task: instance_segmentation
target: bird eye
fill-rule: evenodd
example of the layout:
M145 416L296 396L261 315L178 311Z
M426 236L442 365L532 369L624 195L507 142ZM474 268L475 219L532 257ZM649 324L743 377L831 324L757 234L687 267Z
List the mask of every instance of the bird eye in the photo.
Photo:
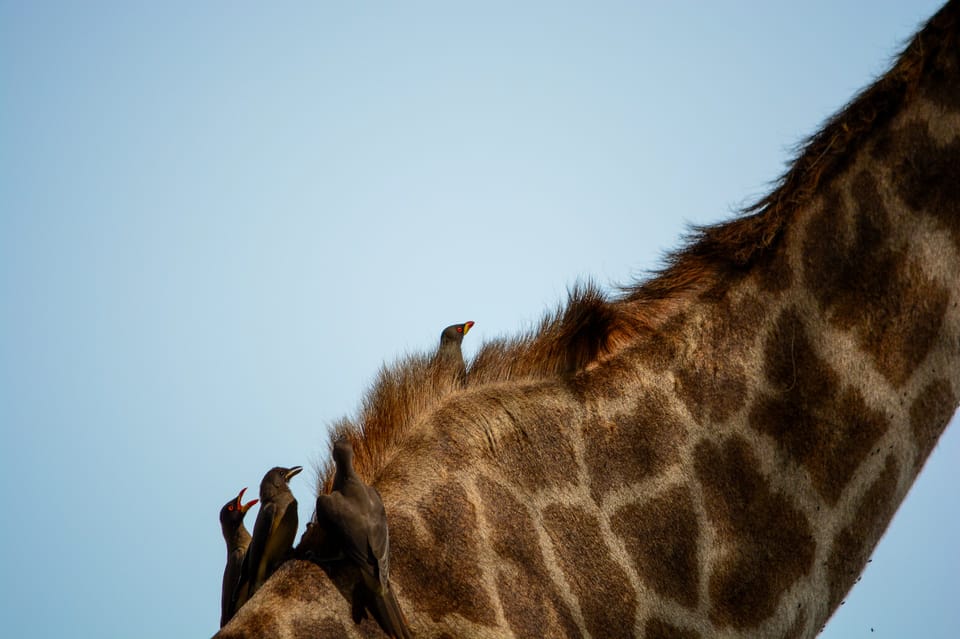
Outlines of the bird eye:
M462 333L463 331L463 327L461 326L456 328L458 333Z
M230 511L233 511L235 508L233 504L231 504L228 506L228 510Z

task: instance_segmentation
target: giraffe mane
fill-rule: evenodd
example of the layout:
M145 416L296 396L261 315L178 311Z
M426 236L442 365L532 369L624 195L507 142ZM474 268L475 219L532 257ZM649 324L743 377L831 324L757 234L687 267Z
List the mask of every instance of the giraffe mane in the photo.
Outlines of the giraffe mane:
M821 186L844 170L870 133L891 120L900 110L905 101L917 90L924 74L952 63L952 50L960 44L957 40L958 11L955 5L948 5L932 18L904 48L888 71L854 97L844 108L826 120L819 130L798 145L794 158L768 194L740 211L740 217L718 224L692 227L681 249L665 256L665 266L644 281L622 288L625 300L653 307L723 277L744 273L775 247L794 212L808 204L821 190ZM639 321L655 325L658 314L640 309Z
M568 302L544 316L536 327L516 337L494 339L483 344L468 369L468 389L491 383L571 375L599 360L607 357L637 336L630 318L618 304L610 302L598 286L590 282L576 285L568 292ZM328 447L341 436L349 439L354 449L354 465L359 475L367 481L375 479L401 445L408 442L419 421L451 395L462 391L428 354L407 355L391 365L381 367L376 379L366 393L356 416L352 418L342 418L331 426ZM330 492L334 470L329 456L318 467L318 493Z
M613 356L618 350L653 333L669 317L698 295L722 289L773 253L795 211L810 203L823 186L846 168L870 132L890 121L919 85L921 77L951 62L951 48L957 47L958 5L946 5L903 49L890 70L865 89L798 147L795 157L767 195L742 210L739 217L713 225L692 227L680 249L665 256L664 266L639 282L619 287L619 293L611 299L595 283L577 284L569 291L567 303L546 314L536 327L512 338L498 338L483 344L469 367L467 390L487 384L568 376ZM440 377L429 355L412 355L381 369L355 417L341 419L331 427L330 444L339 437L347 437L354 446L356 471L367 482L375 482L400 447L414 444L416 426L452 395L464 391ZM329 456L318 466L318 493L330 491L334 468Z

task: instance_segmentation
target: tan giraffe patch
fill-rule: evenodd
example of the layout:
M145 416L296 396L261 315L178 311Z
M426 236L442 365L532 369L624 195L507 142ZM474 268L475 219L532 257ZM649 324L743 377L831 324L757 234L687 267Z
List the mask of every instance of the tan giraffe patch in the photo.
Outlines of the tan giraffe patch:
M241 639L271 636L279 636L281 630L278 619L267 609L261 607L249 614L243 616L243 623L238 630L236 620L239 614L225 627L216 635L222 639Z
M426 538L418 531L413 520L401 510L390 514L391 539L404 542L391 544L392 578L398 582L403 593L436 622L448 614L459 614L468 620L487 625L495 625L496 617L491 601L482 586L482 575L476 561L480 546L477 514L463 487L450 481L438 485L420 500L418 508L423 523L429 533Z
M651 618L646 623L644 627L644 635L645 639L700 639L701 635L695 630L679 628L664 620L659 618Z
M890 424L883 414L867 406L859 390L842 384L841 378L815 353L796 308L788 308L782 312L766 341L765 350L764 373L772 392L759 397L749 416L751 427L774 438L780 452L791 458L808 472L815 489L832 505L836 503L845 487L873 446L888 428Z
M910 421L913 435L918 449L919 459L926 459L936 443L945 426L954 414L958 403L958 397L953 393L949 381L945 379L937 379L930 382L919 394L910 407Z
M623 541L641 579L660 595L671 598L689 608L695 608L699 604L700 559L698 551L699 524L690 489L686 486L677 486L645 503L630 503L615 513L611 519L611 528Z
M808 573L813 564L815 545L808 520L783 494L772 491L766 478L757 471L759 464L743 437L733 437L720 444L707 441L698 444L694 452L696 473L702 485L707 515L716 532L719 558L709 577L709 591L711 599L710 619L716 624L741 630L755 627L774 613L781 597L799 578Z
M899 466L893 454L887 456L883 471L862 496L850 523L842 529L835 539L827 562L829 589L829 606L832 611L839 604L863 568L875 542L879 538L896 509L897 503L895 499L899 473Z
M482 477L477 480L477 488L481 498L484 516L492 532L491 545L498 556L506 562L515 566L517 570L499 569L497 576L498 594L505 618L514 634L520 638L540 639L578 636L580 632L569 610L553 586L535 530L535 524L527 509L506 490L491 480Z
M633 412L616 415L608 421L600 418L586 421L583 426L585 446L584 456L590 479L591 492L595 501L600 502L604 494L612 488L628 484L659 473L669 466L680 462L680 444L687 438L687 430L675 412L670 410L667 396L661 391L651 390L636 402Z
M293 601L311 602L322 598L324 580L321 576L325 571L332 581L340 585L350 580L343 576L344 569L351 570L342 563L336 563L322 567L307 561L292 560L286 563L270 578L272 589L271 596L286 602ZM325 617L318 620L312 616L297 615L288 621L296 636L348 637L346 626L334 617ZM245 637L256 638L270 636L281 636L282 632L277 617L262 607L256 609L255 616L245 621L243 634L228 633L217 635L223 637ZM380 631L376 623L372 620L356 628L362 636L378 636Z
M864 171L856 175L852 182L851 196L856 208L851 230L842 210L841 195L835 190L828 196L822 209L809 223L803 251L804 272L807 285L830 321L841 329L854 331L860 347L871 356L878 371L897 387L902 386L932 347L938 334L949 297L949 292L908 263L908 255L904 249L893 249L886 243L891 231L890 217L879 193L874 176Z
M938 144L931 134L927 123L917 122L901 127L892 134L893 139L877 145L881 152L885 150L891 154L892 176L898 194L907 206L920 213L934 219L940 226L948 231L956 247L960 251L960 137L956 137L945 145Z
M573 593L579 602L586 626L591 635L610 638L623 637L632 637L637 606L636 596L623 569L611 559L597 518L579 507L552 505L543 510L543 520L545 528L554 546L560 566Z
M706 325L704 333L699 336L701 343L696 354L688 358L677 372L677 393L698 423L720 423L744 405L748 380L742 366L734 361L732 356L734 350L741 351L751 345L764 321L765 307L753 296L747 296L737 304L726 298L718 302L715 309L711 309L710 313L716 320Z
M806 624L806 613L802 610L800 610L794 622L784 635L782 639L800 639L803 635Z

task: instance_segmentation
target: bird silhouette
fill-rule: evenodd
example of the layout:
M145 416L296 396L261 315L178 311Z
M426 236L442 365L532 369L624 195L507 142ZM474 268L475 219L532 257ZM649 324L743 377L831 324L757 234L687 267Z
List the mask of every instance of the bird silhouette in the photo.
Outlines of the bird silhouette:
M435 362L444 372L451 374L459 387L465 385L467 380L466 365L462 354L461 345L463 339L475 322L469 321L464 323L451 325L445 328L441 333L440 344L435 357Z
M297 502L289 488L288 481L303 470L301 466L295 466L291 468L275 467L266 473L260 485L259 499L261 504L255 523L251 541L244 561L238 598L234 609L239 609L246 599L253 596L256 591L287 557L291 550L298 526Z
M223 577L221 601L221 613L220 626L223 627L228 622L235 612L234 604L237 598L237 589L240 583L242 566L251 538L243 522L246 512L260 500L254 499L245 504L241 501L247 488L243 488L235 498L230 500L221 508L219 516L222 532L227 548L227 559Z
M363 581L354 590L354 608L369 609L384 632L392 638L405 639L411 636L389 580L389 533L385 509L380 495L376 489L363 483L353 468L353 447L345 437L334 442L333 455L336 466L332 493L318 495L316 507L317 523L322 526L340 548L343 557L358 567Z

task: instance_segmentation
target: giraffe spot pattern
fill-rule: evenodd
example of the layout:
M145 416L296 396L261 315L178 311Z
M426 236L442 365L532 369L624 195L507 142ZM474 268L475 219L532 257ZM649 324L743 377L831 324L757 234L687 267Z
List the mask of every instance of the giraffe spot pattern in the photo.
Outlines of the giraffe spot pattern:
M702 357L693 358L690 363L676 371L677 393L698 424L720 423L726 420L731 414L744 405L747 391L747 381L742 366L733 362L725 362L713 357L718 353L714 352L710 358Z
M904 384L932 347L939 332L950 292L925 276L915 264L911 264L905 250L891 248L886 241L892 231L890 217L878 191L875 177L863 170L852 179L851 195L856 207L851 230L841 212L843 206L839 191L833 190L826 199L824 207L810 222L804 244L803 261L807 285L828 319L840 329L853 331L860 348L870 355L878 371L897 387Z
M681 312L668 319L653 332L638 343L630 352L643 364L656 372L661 372L672 366L685 343L684 332L688 318L686 313Z
M756 627L775 612L780 598L796 581L809 572L813 564L815 545L808 520L783 494L772 491L766 478L757 471L758 462L742 437L732 437L721 444L705 441L697 445L694 452L695 472L702 485L707 516L717 536L716 558L708 582L711 605L710 618L717 625L742 630Z
M955 39L947 40L948 44L942 44L934 64L929 65L923 82L924 96L939 105L951 111L960 111L960 94L957 90L957 78L960 73L960 57ZM935 47L937 43L930 43L930 47Z
M751 271L757 284L762 291L773 294L780 293L788 289L793 285L794 275L787 257L785 242L779 241L767 251L764 257L765 262L756 265Z
M254 639L259 637L280 636L281 630L278 618L269 610L260 605L253 613L244 616L242 625L238 626L235 621L239 615L235 616L231 622L217 633L218 639Z
M307 561L291 560L279 568L264 587L270 591L270 597L285 602L296 601L310 603L322 601L326 593L324 585L328 583L321 574L327 570ZM252 616L246 616L240 629L236 631L229 625L216 636L220 639L232 639L280 636L284 634L280 619L270 604L252 609ZM285 621L296 636L349 637L344 625L334 617L316 618L312 616L296 615ZM372 619L360 633L367 637L375 628L378 633L379 629ZM327 613L335 615L336 611L332 605ZM291 606L291 610L303 610L296 606ZM336 574L330 580L337 583ZM334 563L335 570L342 566Z
M896 499L899 471L899 466L893 454L887 456L884 467L880 474L863 495L849 524L844 527L835 538L827 564L829 591L829 606L831 610L838 606L863 569L870 553L892 517L898 504Z
M632 392L637 387L641 385L637 363L625 353L621 353L616 357L603 362L594 369L579 374L570 380L570 387L580 401L584 402L607 401L616 401ZM630 351L636 351L632 347Z
M286 567L282 572L278 570L271 579L272 591L277 597L286 600L296 600L306 602L314 601L321 597L323 592L321 585L322 581L320 573L323 569L310 562L299 560L295 562L287 562ZM293 573L306 573L308 577L308 584L306 587Z
M926 385L910 406L910 420L912 433L919 453L919 461L927 458L947 424L953 415L958 404L958 397L953 393L949 381L945 379L935 379Z
M754 296L747 296L737 304L726 298L722 299L709 312L712 319L699 337L700 342L697 352L687 358L682 367L676 371L677 393L697 422L701 424L722 422L743 406L746 398L747 380L744 368L734 360L734 351L741 352L751 345L764 321L765 309Z
M645 503L628 504L616 512L611 519L611 528L622 540L633 561L635 570L643 581L661 596L668 597L689 608L696 608L699 602L699 583L700 579L698 546L699 526L692 495L688 486L677 486Z
M664 469L680 461L679 452L681 443L687 438L687 430L675 412L670 410L667 396L660 391L650 390L637 401L632 412L614 416L610 421L599 418L586 420L583 426L585 445L584 456L589 476L592 496L598 504L609 490L658 474Z
M772 391L761 395L749 414L751 428L773 437L780 453L793 460L807 471L815 488L830 505L835 504L858 467L890 425L883 414L867 406L859 390L842 384L838 375L815 352L796 308L787 308L781 314L767 338L765 346L764 373Z
M892 177L898 194L905 204L918 213L931 217L942 228L948 231L955 246L960 250L960 136L945 145L940 145L930 134L928 124L917 122L902 127L892 134L893 139L884 147L891 150Z
M637 607L637 600L625 572L610 556L597 518L578 507L558 505L549 505L542 513L544 525L554 547L558 562L574 595L579 602L588 632L593 636L614 639L620 637L632 637Z
M418 532L411 517L402 511L391 513L391 579L397 581L405 597L414 602L418 610L427 613L435 621L452 614L458 614L470 621L487 625L495 625L496 617L491 601L481 585L482 575L476 561L480 546L477 514L463 487L454 483L440 483L419 501L418 511L429 535L425 538Z
M342 623L335 618L325 617L317 623L307 623L301 620L294 620L291 630L294 637L323 637L326 639L348 639L350 636ZM372 632L372 628L371 624L367 624L368 632ZM382 634L378 627L376 632ZM261 637L268 635L257 635Z
M566 433L571 422L575 421L575 417L571 415L568 404L557 400L547 391L537 389L505 397L501 403L501 409L511 416L515 426L525 423L536 424L536 428L522 430L517 428L512 439L508 438L500 448L498 454L504 476L516 477L527 491L534 492L543 489L575 484L575 478L568 470L577 466L574 448ZM523 415L521 420L512 418L514 414Z
M553 586L536 533L535 523L526 508L506 490L490 479L481 477L476 481L490 535L490 542L493 549L503 561L517 569L513 571L505 567L498 570L497 579L498 596L507 622L516 637L535 639L574 637L581 634L571 613Z
M690 629L683 629L673 625L665 620L655 617L648 620L644 627L644 635L645 639L700 639L701 635L697 631Z

